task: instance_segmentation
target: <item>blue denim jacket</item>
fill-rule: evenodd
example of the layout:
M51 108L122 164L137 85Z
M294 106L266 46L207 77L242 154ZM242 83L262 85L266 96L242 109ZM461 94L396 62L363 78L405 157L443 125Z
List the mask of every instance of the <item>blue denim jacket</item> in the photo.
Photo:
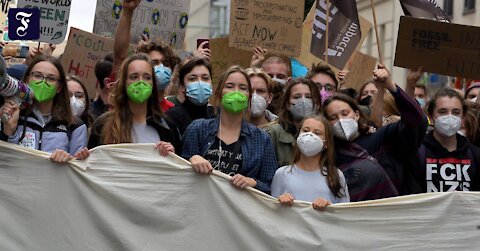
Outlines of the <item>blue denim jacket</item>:
M275 154L271 140L267 133L242 120L241 134L240 132L241 148L243 157L242 167L239 173L247 177L255 179L257 183L255 188L266 193L270 193L270 185L277 168L277 164ZM212 119L200 119L196 120L189 125L184 134L183 141L183 150L182 157L188 160L194 155L199 155L205 157L207 152L214 142L217 134L220 121L219 117Z

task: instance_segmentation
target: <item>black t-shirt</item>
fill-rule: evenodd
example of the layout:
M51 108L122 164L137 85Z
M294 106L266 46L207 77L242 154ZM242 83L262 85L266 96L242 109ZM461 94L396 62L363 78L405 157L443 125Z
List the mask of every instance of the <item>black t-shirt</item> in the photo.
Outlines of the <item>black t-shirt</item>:
M209 161L214 169L222 172L231 176L239 173L242 165L243 157L241 149L241 144L240 140L229 145L226 144L222 141L217 137L214 142L206 154L205 159ZM219 142L221 141L221 154L219 154ZM220 160L220 166L219 163L219 158Z

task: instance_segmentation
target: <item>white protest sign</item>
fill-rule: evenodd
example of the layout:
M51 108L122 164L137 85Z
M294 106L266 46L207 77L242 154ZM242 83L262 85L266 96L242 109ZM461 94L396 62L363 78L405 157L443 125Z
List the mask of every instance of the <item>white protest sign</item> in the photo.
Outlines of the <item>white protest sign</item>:
M147 35L151 40L155 41L159 38L174 48L178 49L182 49L187 25L190 5L190 0L143 0L135 10L132 18L131 33L131 43L137 43L141 38L143 34ZM118 0L98 0L96 9L93 33L103 35L109 34L114 35L121 15L122 7L122 1Z
M71 2L71 0L19 0L16 8L38 8L40 11L40 37L38 41L47 43L58 44L63 42L67 33L68 24Z

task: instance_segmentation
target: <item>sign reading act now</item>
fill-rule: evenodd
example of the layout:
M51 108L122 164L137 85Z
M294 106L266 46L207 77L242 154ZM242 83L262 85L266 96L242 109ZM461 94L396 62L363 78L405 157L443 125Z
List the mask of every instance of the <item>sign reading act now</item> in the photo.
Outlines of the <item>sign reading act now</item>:
M397 66L416 69L420 66L423 66L424 71L437 73L452 76L458 76L475 79L480 78L480 27L468 26L409 17L401 17L394 65Z

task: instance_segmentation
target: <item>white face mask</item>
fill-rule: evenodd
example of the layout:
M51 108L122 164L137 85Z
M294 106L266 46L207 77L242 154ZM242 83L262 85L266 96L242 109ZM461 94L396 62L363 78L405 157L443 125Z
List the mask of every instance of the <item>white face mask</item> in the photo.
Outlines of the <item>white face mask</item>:
M306 133L301 133L297 138L297 145L299 149L305 156L310 157L314 156L322 151L324 147L324 143L322 139L318 136L311 132L304 132Z
M73 115L77 117L80 117L83 113L85 109L85 105L83 101L79 99L74 96L73 95L70 99L70 104Z
M251 98L251 104L250 113L252 117L258 117L263 115L267 107L267 103L265 98L255 93L254 92Z
M290 105L290 112L292 115L293 119L298 121L303 119L304 118L313 114L314 112L313 106L313 102L311 98L307 98L303 97L296 100L295 103Z
M435 119L434 127L435 131L444 136L445 136L449 137L454 135L460 130L461 124L461 118L457 116L451 115L443 115Z
M287 81L288 80L281 79L275 78L277 77L273 77L272 80L275 82L280 84L281 85L285 85Z
M333 129L334 135L338 138L345 140L350 141L357 137L359 133L358 132L358 124L356 120L349 118L345 119L340 119L333 125Z

